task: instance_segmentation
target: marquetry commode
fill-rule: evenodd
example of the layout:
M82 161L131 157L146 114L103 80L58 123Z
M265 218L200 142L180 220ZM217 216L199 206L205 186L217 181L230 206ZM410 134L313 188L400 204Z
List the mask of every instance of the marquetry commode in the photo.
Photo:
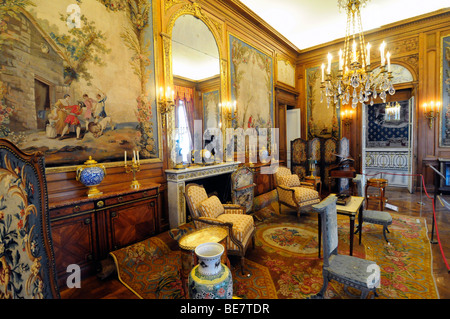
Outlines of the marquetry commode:
M159 184L141 182L142 186L138 189L132 189L128 183L98 187L104 194L94 197L87 197L84 188L69 198L49 197L50 220L59 286L64 286L69 275L67 267L74 264L80 267L83 278L93 274L97 271L101 260L106 258L109 252L136 242L141 241L160 232L159 226L160 214L159 209L160 205Z

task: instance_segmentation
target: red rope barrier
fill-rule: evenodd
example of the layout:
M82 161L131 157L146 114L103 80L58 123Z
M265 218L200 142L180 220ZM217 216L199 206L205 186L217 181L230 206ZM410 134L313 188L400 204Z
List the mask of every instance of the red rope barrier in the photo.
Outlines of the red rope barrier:
M431 198L428 193L425 185L424 178L422 174L402 174L383 172L376 172L378 173L372 175L366 174L366 176L374 176L380 174L396 175L403 176L420 176L422 180L422 184L425 191L426 196L432 201L433 215L434 224L435 226L437 239L442 257L447 268L448 272L450 272L450 267L446 259L442 246L439 235L437 224L435 208L435 203L434 198Z

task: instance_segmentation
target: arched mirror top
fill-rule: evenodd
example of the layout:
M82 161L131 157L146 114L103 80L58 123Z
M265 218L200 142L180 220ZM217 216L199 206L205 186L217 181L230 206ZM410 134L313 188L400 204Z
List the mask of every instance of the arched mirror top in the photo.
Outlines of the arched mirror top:
M178 17L175 21L172 31L172 66L173 76L176 76L191 80L198 81L220 75L220 58L217 43L210 29L201 19L189 14L185 14Z

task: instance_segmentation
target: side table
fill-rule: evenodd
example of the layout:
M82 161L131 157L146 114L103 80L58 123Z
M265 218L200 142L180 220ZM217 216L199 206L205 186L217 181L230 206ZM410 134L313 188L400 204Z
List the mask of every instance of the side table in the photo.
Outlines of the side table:
M321 196L321 192L322 186L321 178L319 177L313 176L315 175L305 176L305 182L313 184L316 190L318 190L319 194L319 196Z

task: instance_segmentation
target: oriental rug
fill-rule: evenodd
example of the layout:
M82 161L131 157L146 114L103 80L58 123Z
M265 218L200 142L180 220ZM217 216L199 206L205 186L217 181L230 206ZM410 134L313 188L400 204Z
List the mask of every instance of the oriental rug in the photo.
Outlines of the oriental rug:
M239 259L230 255L230 259L234 282L233 291L236 297L247 299L301 299L308 298L319 292L322 286L322 259L318 257L317 215L313 213L301 215L299 220L295 214L278 213L277 203L273 203L257 212L255 248L247 250L245 275L241 274ZM425 219L391 213L393 219L389 235L390 245L384 240L381 225L364 224L361 246L359 243L359 235L354 236L353 256L376 261L381 269L381 285L378 291L379 299L435 299L439 298L432 271L432 257ZM141 298L185 298L179 275L179 251L173 251L174 245L167 246L167 241L153 237L148 240L122 249L112 253L114 257L120 280ZM349 254L349 218L338 214L339 254ZM325 297L332 299L347 299L355 297L348 294L341 283L330 282ZM188 227L169 232L173 241L192 229Z

